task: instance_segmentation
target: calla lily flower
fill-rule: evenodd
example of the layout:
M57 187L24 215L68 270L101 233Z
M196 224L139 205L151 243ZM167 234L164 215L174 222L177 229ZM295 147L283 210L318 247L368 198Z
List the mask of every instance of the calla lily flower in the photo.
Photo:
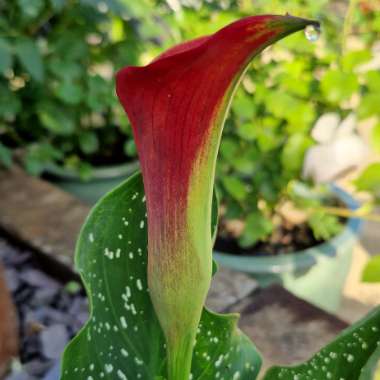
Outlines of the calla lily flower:
M148 279L151 298L167 341L169 380L181 380L189 378L192 354L197 329L205 299L210 285L212 268L211 208L216 159L225 118L232 96L251 60L266 47L280 39L309 25L319 26L316 22L290 16L265 15L244 18L227 26L214 34L187 42L170 49L145 67L126 67L117 73L117 94L131 122L140 160L147 202L148 218Z

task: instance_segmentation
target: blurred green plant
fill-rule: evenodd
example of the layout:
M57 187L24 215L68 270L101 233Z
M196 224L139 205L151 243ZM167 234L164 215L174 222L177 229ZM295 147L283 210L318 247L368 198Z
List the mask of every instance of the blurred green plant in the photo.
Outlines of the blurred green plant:
M379 283L380 281L380 256L376 256L371 259L368 262L362 274L362 279L364 282L371 283Z
M269 1L259 0L141 0L137 2L125 0L38 0L31 2L19 0L12 2L0 2L0 161L10 167L12 151L22 147L25 165L29 172L39 174L52 163L75 169L84 177L90 176L92 166L111 161L125 161L136 154L129 127L114 97L113 73L120 67L130 64L145 64L166 48L181 41L212 32L238 17L261 13L290 13L319 19L323 25L323 33L317 44L308 43L303 35L295 35L263 53L261 62L254 62L235 97L229 119L226 123L217 170L217 182L223 206L222 220L227 223L238 218L243 221L244 227L234 234L240 246L247 247L268 239L278 226L278 208L292 198L290 183L302 181L301 172L305 151L315 143L309 133L320 115L330 111L338 112L342 118L354 111L360 121L371 120L377 125L373 130L373 148L380 151L380 123L378 105L380 94L380 72L373 65L376 35L380 30L380 12L374 12L371 2L359 1L351 13L352 27L343 26L348 5L341 2L302 0ZM338 232L338 216L307 207L308 223L317 239L327 239ZM343 29L348 33L346 48L341 53ZM260 124L260 128L253 128L253 123Z
M103 1L77 0L0 1L0 162L9 168L13 150L20 150L25 166L30 173L39 175L48 167L55 164L77 171L83 177L89 176L91 166L125 162L136 155L129 128L114 95L114 72L122 66L139 64L145 48L151 44L158 44L165 30L155 23L152 13L154 1L144 0L137 2L110 0Z

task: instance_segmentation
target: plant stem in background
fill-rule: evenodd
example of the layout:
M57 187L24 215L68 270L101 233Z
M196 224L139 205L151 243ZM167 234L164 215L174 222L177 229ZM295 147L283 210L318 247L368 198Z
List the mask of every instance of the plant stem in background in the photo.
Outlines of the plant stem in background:
M336 207L320 206L322 207L317 207L317 209L331 215L333 215L345 218L359 218L370 221L376 222L380 222L380 215L376 214L368 214L368 210L365 206L353 211L352 210Z
M352 29L353 22L354 12L358 3L358 0L349 0L348 7L345 18L343 28L342 38L341 51L341 57L346 53L347 47L347 40L350 33Z

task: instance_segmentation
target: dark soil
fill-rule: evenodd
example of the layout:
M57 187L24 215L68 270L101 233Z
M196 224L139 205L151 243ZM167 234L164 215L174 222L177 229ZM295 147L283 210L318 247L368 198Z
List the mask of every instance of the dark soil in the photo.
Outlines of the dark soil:
M224 252L236 255L263 256L284 254L297 252L322 243L324 242L315 238L309 226L306 223L294 226L289 226L283 225L274 232L268 241L264 242L260 242L250 247L243 248L238 244L237 240L232 237L218 235L215 245L215 249L220 252Z
M83 325L88 317L88 304L80 285L74 283L64 284L42 271L35 259L34 254L6 240L0 236L0 260L4 263L6 281L17 309L20 327L20 343L19 364L13 366L12 371L5 380L41 380L56 364L65 346Z

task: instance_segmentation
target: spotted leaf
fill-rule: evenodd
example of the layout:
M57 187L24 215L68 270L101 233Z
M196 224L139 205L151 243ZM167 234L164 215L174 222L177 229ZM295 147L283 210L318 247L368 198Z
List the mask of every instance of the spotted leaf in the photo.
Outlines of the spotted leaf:
M371 380L373 370L380 356L380 306L365 318L355 324L346 330L331 343L324 348L311 359L305 363L294 367L274 367L269 370L263 380Z
M64 354L61 380L96 380L100 379L125 380L167 380L166 367L167 361L164 336L152 305L147 284L147 241L145 196L141 176L136 174L102 199L94 208L82 229L77 246L76 265L84 281L91 305L91 315L86 325L68 346ZM192 370L192 379L249 380L255 379L260 368L261 360L252 343L236 327L237 315L220 315L204 310L202 316L193 353ZM214 206L213 229L217 226Z

